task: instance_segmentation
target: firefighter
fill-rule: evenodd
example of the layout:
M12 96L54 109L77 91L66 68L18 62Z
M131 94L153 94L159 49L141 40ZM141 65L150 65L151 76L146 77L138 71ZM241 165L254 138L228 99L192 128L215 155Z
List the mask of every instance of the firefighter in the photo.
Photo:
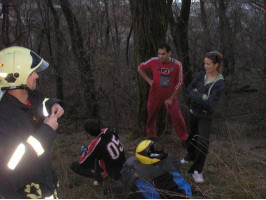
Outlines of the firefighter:
M181 164L179 160L169 155L166 151L161 148L156 147L155 143L151 140L144 140L138 144L135 152L135 156L130 157L125 163L122 168L121 172L123 179L124 190L124 194L129 195L125 198L153 198L157 199L164 198L175 198L179 197L183 198L192 196L191 186L184 180L179 171L180 166Z
M38 73L44 71L49 65L46 61L34 52L27 48L13 46L0 51L0 88L1 93L0 102L0 192L4 198L11 198L15 199L24 198L57 198L56 190L58 181L56 174L52 166L52 160L50 150L52 142L56 137L56 131L58 127L58 120L64 113L60 100L53 98L49 99L45 99L43 95L36 90L36 80L39 78Z

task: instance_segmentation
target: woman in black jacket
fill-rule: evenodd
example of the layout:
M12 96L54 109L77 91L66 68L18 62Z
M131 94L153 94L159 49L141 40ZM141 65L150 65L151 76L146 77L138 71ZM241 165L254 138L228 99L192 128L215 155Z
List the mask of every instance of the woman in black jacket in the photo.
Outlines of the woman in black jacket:
M192 165L188 172L193 173L193 177L196 183L200 183L204 181L203 179L202 172L208 151L209 143L209 139L210 135L213 115L217 102L223 93L224 92L225 84L224 79L221 73L221 68L222 56L218 51L213 51L206 54L204 58L204 66L205 70L198 73L188 87L186 93L187 97L190 99L191 105L190 103L189 121L190 133L189 137L187 141L187 150L188 152L184 159L180 161L183 164L193 161Z

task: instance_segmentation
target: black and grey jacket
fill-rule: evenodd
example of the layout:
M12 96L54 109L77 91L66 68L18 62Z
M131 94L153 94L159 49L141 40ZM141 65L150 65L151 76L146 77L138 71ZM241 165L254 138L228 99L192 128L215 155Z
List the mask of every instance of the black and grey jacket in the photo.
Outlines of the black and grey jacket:
M205 118L211 118L214 112L217 102L223 93L225 88L225 84L223 76L220 74L210 82L206 83L206 71L202 71L197 74L193 80L187 88L186 92L186 96L191 100L190 105L190 113L198 117ZM197 89L197 91L194 90Z
M45 116L42 114L43 108L43 102L44 98L39 92L33 92L29 97L30 106L25 105L13 96L6 92L0 102L0 193L2 193L5 198L22 198L19 191L24 189L26 184L36 183L46 185L53 191L54 188L57 183L57 177L52 166L52 160L50 150L52 141L56 138L56 132L49 126L43 122ZM31 145L30 139L34 138L38 140L44 150L44 152L40 154ZM51 108L54 103L60 103L61 101L57 99L51 99L46 102L47 107ZM21 157L14 157L15 153L19 149ZM10 164L12 160L17 161L17 165L12 165Z

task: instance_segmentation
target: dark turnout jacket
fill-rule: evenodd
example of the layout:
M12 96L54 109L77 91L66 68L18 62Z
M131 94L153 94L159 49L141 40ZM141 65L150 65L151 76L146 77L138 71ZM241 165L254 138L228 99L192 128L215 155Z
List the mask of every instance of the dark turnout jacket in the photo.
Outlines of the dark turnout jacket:
M206 71L202 71L197 74L193 80L187 88L186 92L186 96L191 100L190 103L190 112L196 116L198 117L207 118L211 118L214 112L216 104L223 93L225 88L225 83L222 75L220 74L214 79L210 82L206 84L205 82L206 76ZM197 91L193 90L195 89L199 90ZM207 96L209 96L208 100Z
M48 186L52 190L57 185L57 177L53 169L50 151L51 143L56 137L55 131L49 126L43 123L44 118L43 111L43 103L44 97L38 92L32 92L29 96L29 106L23 104L13 96L6 92L0 102L0 193L6 198L21 198L19 191L24 190L26 184L36 183ZM30 136L38 140L44 150L44 151L41 155L37 155L36 150L29 144L28 140ZM13 159L19 161L13 170L8 165L18 149L22 155L20 160L19 158ZM46 107L50 109L53 104L61 101L57 99L51 99L46 102ZM20 146L24 145L24 149Z

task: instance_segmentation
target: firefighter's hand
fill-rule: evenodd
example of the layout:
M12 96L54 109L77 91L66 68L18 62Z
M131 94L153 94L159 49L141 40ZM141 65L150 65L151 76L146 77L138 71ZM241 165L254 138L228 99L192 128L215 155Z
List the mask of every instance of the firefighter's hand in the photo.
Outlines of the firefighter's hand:
M171 107L173 102L173 99L169 98L170 99L165 100L165 104L167 107Z
M51 111L51 113L54 113L57 119L61 117L64 113L64 111L62 107L57 103L56 103L52 106Z
M50 126L54 131L57 130L58 126L57 118L55 114L53 112L51 115L44 120L44 123Z

